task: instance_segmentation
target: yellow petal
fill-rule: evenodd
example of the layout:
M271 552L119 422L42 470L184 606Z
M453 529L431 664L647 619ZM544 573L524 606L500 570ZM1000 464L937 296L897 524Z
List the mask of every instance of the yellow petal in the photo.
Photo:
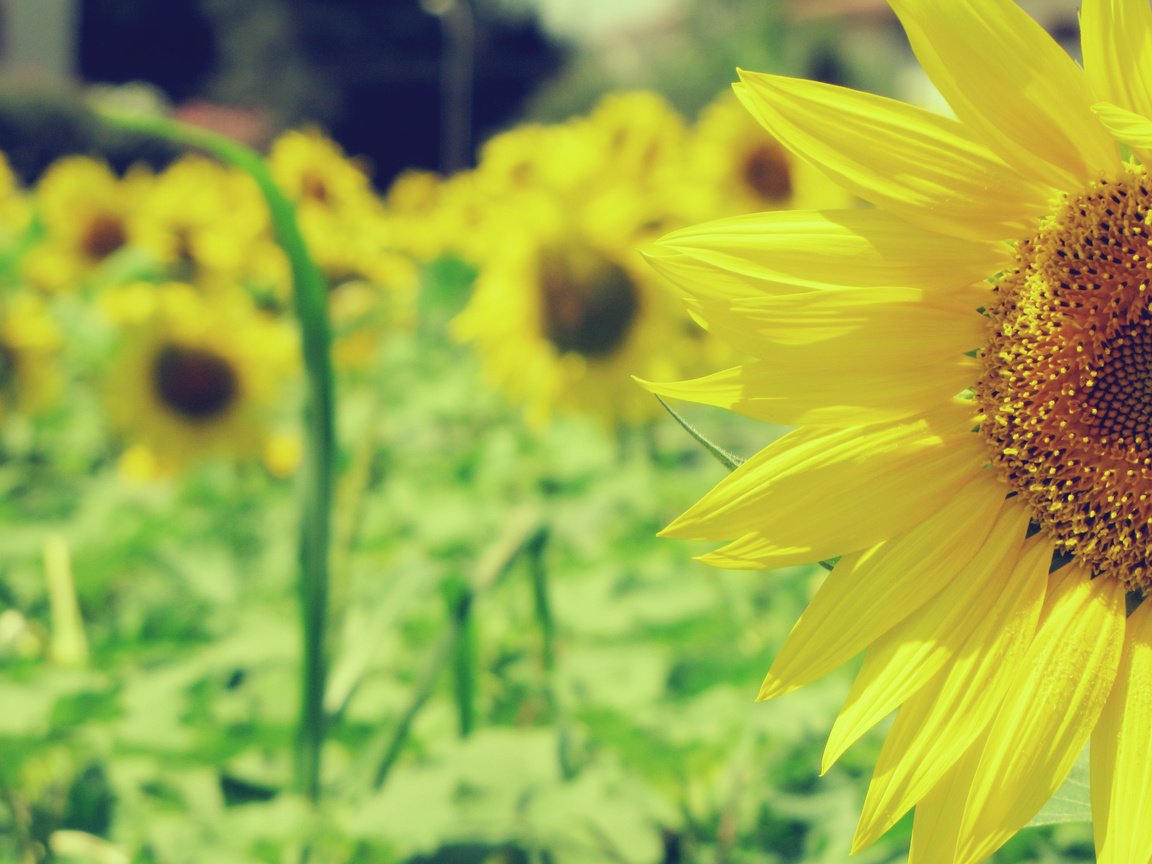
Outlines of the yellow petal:
M1095 98L1146 116L1152 116L1152 11L1147 3L1128 0L1085 0L1081 9L1081 42L1084 65Z
M871 287L902 286L939 291L961 288L985 279L1005 267L1011 252L1005 244L964 240L928 230L879 210L814 212L782 211L723 219L677 230L646 250L646 255L658 271L695 296L728 299L772 293L792 293L799 289L816 290L839 286Z
M962 861L981 861L1024 826L1062 784L1089 738L1111 690L1122 653L1125 625L1125 591L1122 583L1106 577L1094 580L1076 563L1053 574L1038 633L1022 661L1007 696L988 731L978 767L972 780L960 830Z
M1007 489L989 473L978 475L936 512L900 537L862 553L845 556L821 586L787 638L763 684L759 699L773 698L819 678L854 657L942 591L964 567L966 550L982 543L995 524Z
M1090 107L1093 102L1086 76L1064 50L1034 21L1011 0L890 0L890 4L900 18L920 64L960 119L978 139L1025 175L1059 189L1073 188L1121 167L1115 145L1093 116Z
M1129 146L1132 152L1146 165L1152 165L1152 121L1147 117L1109 103L1098 103L1092 107L1100 121L1115 139Z
M648 390L663 396L726 408L758 419L786 425L838 425L886 423L931 410L967 387L979 373L977 361L965 356L917 365L878 370L862 369L834 355L823 359L834 362L816 369L803 363L755 361L694 380L668 383L641 382Z
M982 292L967 292L959 296L938 297L929 302L907 297L914 289L851 288L749 299L730 303L696 302L693 309L709 330L747 354L768 362L819 369L839 369L846 365L865 370L894 372L945 359L953 360L981 345L987 338L987 320L976 310L986 299Z
M912 422L834 430L807 428L789 433L746 462L664 530L663 535L689 539L728 539L761 532L775 543L779 558L772 566L809 562L865 548L900 533L940 506L971 476L978 473L986 458L979 437L962 428L949 408L948 414Z
M936 231L977 240L1004 239L1032 233L1035 221L1047 208L1048 190L1025 180L984 146L973 141L960 123L900 102L836 86L778 76L741 72L742 83L736 86L737 94L756 119L798 157L823 170L831 179L868 201Z
M821 771L825 773L852 743L917 692L962 650L973 638L981 649L989 640L988 627L999 633L1018 611L1020 584L1009 583L1020 556L1030 518L1029 509L1009 500L982 546L972 543L970 556L955 579L939 594L873 644L829 736Z
M1093 733L1091 741L1091 790L1094 830L1099 864L1145 864L1152 859L1152 761L1152 653L1152 604L1145 602L1128 618L1125 655L1112 692Z
M1051 541L1037 536L1025 544L1023 554L999 591L996 604L951 663L902 707L886 739L867 794L853 846L855 851L873 843L917 803L963 755L987 726L1007 691L1011 676L1004 672L1016 668L1031 642L1045 596L1052 553Z

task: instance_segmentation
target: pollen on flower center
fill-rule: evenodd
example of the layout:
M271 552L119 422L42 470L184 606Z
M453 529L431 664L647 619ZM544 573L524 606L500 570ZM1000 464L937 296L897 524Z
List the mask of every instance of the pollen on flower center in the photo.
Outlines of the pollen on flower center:
M624 343L638 310L637 290L628 274L616 265L587 256L551 252L542 257L540 267L541 312L543 333L560 353L573 352L589 357L597 358L610 355Z
M1055 537L1059 546L1099 575L1115 577L1136 590L1152 585L1152 291L1152 182L1141 170L1119 180L1095 182L1084 194L1069 197L1033 238L1019 244L1015 268L1000 277L987 312L994 332L981 353L984 370L975 392L985 417L981 429L1011 486L1032 505L1035 519Z
M198 348L169 345L159 351L153 364L153 379L156 392L162 402L172 410L191 421L208 421L224 413L234 401L239 389L236 372L228 361L214 353Z

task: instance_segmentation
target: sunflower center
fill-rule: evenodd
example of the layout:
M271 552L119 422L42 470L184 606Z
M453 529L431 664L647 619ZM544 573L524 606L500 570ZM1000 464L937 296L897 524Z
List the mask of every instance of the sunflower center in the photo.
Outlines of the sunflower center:
M101 213L93 216L86 225L80 241L84 253L93 261L102 261L127 243L127 235L122 220L111 214Z
M1152 184L1142 170L1115 181L1098 181L1084 194L1069 197L1033 238L1018 245L1015 267L1000 277L987 312L994 332L982 352L983 373L976 388L977 401L986 417L981 429L1010 485L1031 504L1035 520L1048 529L1063 551L1077 557L1099 575L1116 577L1135 590L1152 586L1152 239Z
M789 198L793 190L789 166L783 148L776 146L769 142L756 146L745 155L740 166L740 174L746 186L758 197L767 201L777 201Z
M322 204L330 204L331 196L328 184L321 173L314 171L306 171L301 180L301 190L304 197Z
M238 394L239 384L234 368L225 358L204 349L170 345L164 347L156 356L153 367L153 380L157 395L166 406L191 421L208 421L226 412Z
M560 353L574 352L592 358L601 358L612 354L624 343L638 311L638 297L634 283L622 268L602 260L580 259L571 255L547 254L541 259L540 274L542 326L544 335Z

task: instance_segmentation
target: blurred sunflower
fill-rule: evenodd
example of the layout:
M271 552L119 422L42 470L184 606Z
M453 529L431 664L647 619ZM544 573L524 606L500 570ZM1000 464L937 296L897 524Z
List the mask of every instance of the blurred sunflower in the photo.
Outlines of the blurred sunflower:
M419 278L411 258L399 251L394 220L389 220L379 197L375 194L365 168L345 155L337 144L317 130L288 131L274 142L267 159L274 177L296 205L298 223L313 258L325 276L332 293L331 307L337 336L335 350L337 362L345 366L363 365L373 357L384 327L393 322L411 318ZM286 265L282 263L283 274L279 282L286 294L290 285Z
M851 195L811 164L793 156L760 125L739 102L734 93L723 94L703 110L691 133L688 149L689 166L685 175L692 181L692 205L700 214L699 218L709 218L768 210L791 209L816 209L851 206ZM681 194L688 197L690 193L682 189Z
M27 251L22 263L25 277L40 288L54 290L78 286L99 266L119 251L133 244L137 236L136 207L153 180L152 174L145 168L132 169L124 178L118 178L104 162L76 155L58 160L42 176L34 191L44 232L43 240Z
M1091 796L1098 861L1146 864L1152 857L1152 827L1147 806L1152 777L1152 604L1144 601L1152 580L1152 305L1152 176L1152 11L1145 0L1085 0L1082 9L1083 70L1018 6L1006 0L890 0L920 61L958 119L843 88L767 75L743 74L737 95L777 141L874 206L874 210L777 213L725 220L673 233L652 253L655 264L689 294L695 315L758 359L745 366L657 390L800 427L752 458L666 529L672 537L734 540L705 559L727 567L776 567L842 556L781 648L760 693L766 699L792 691L864 652L864 663L827 743L825 770L864 732L897 708L865 801L854 848L870 844L915 805L912 862L975 862L984 859L1026 824L1063 781L1091 739ZM1118 142L1128 144L1141 161L1124 161Z
M471 301L452 326L456 336L477 346L490 378L538 424L559 408L632 424L658 413L659 404L630 383L630 375L698 369L719 346L691 325L682 308L659 287L635 249L672 225L683 223L675 193L684 161L685 123L661 96L643 92L609 95L588 116L549 126L525 125L498 135L483 147L480 164L472 175L455 178L456 184L468 180L474 223L464 233L472 242L461 251L479 270Z
M524 404L530 422L543 423L557 407L613 419L632 423L651 416L660 406L631 383L630 375L656 369L681 369L701 352L680 307L656 284L649 269L631 247L631 238L640 236L638 226L616 235L597 224L598 201L594 198L585 202L588 208L581 218L564 200L539 200L519 212L521 219L482 264L469 305L452 323L457 338L476 344L490 379L514 401Z
M264 245L271 245L270 230L264 202L254 183L243 173L201 156L185 156L159 174L138 203L134 224L139 245L150 252L170 270L170 277L205 284L232 284L250 274L253 256Z
M175 470L205 456L247 457L259 454L266 445L278 398L294 368L295 354L291 328L279 321L259 315L240 299L214 298L210 306L194 288L176 283L158 289L152 285L134 297L135 323L125 326L124 344L109 373L106 389L110 416L118 432L134 446L129 450L134 465L152 465L159 473ZM141 458L141 447L151 458Z
M25 291L4 296L0 303L0 420L12 413L35 414L50 406L59 395L61 384L58 355L62 342L60 330L39 297Z

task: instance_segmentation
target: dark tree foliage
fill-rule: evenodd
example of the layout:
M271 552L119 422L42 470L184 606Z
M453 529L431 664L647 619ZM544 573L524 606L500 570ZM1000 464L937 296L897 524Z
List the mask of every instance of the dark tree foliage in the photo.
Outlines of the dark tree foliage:
M351 152L364 154L373 160L378 182L387 180L405 167L440 168L443 29L440 20L421 9L416 0L298 0L292 5L305 58L335 86L342 106L338 116L331 120L331 131ZM473 86L471 137L473 143L514 120L528 94L561 65L561 51L542 34L534 19L504 17L478 3L474 17L475 72Z
M116 83L143 80L155 85L176 102L197 96L217 62L213 22L203 9L200 0L84 0L81 4L78 69L83 80Z
M103 82L148 81L177 102L199 98L222 98L248 107L264 109L279 123L291 125L314 122L326 127L349 152L369 157L377 182L384 184L406 167L440 168L441 140L442 58L445 42L443 23L414 0L267 0L263 8L277 12L281 27L247 22L245 39L228 38L238 14L211 0L82 0L79 68L84 80ZM471 5L473 23L471 40L475 56L469 134L473 146L496 129L514 122L527 96L562 65L563 51L542 33L534 18L495 10L490 0L460 0ZM230 71L243 67L243 74L230 76Z

